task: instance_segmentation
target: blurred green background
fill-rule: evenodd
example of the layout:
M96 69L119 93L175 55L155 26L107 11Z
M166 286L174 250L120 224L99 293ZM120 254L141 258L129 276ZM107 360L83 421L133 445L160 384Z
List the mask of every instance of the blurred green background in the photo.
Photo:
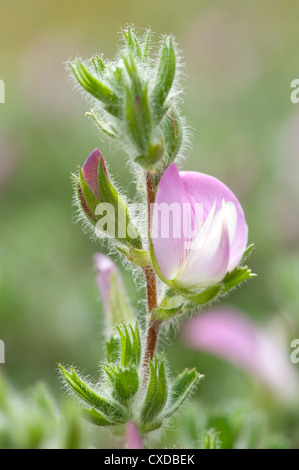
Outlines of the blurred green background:
M249 241L255 243L256 248L249 262L258 277L231 295L223 304L239 308L272 333L289 355L291 339L299 337L298 309L299 305L299 207L299 106L290 102L290 82L299 76L298 2L294 0L236 1L171 0L143 2L135 0L105 2L101 0L72 1L0 0L0 79L4 80L6 103L0 105L0 337L5 343L6 363L0 366L0 371L19 392L41 380L46 382L53 395L59 400L65 395L57 374L57 363L74 364L91 375L96 375L102 355L102 307L95 282L92 255L101 248L83 233L80 224L74 225L70 174L98 145L107 160L112 171L123 186L130 184L130 175L122 155L113 153L84 116L88 108L70 80L64 64L67 59L79 56L85 59L98 52L112 59L120 42L120 28L130 23L141 29L150 26L157 41L163 33L173 33L180 47L185 65L183 111L193 131L193 149L183 168L213 174L231 187L243 205L249 227ZM280 403L243 371L219 359L188 349L177 336L174 343L166 347L172 372L195 365L206 377L181 418L191 430L190 417L195 421L195 433L199 432L201 420L207 409L240 406L247 417L256 414L266 423L266 438L255 445L299 447L299 426L297 406ZM136 309L143 292L137 291L130 273L123 272L125 282ZM181 439L177 425L162 437L167 445ZM102 433L98 430L97 445L114 446ZM294 374L298 374L299 364L293 364Z

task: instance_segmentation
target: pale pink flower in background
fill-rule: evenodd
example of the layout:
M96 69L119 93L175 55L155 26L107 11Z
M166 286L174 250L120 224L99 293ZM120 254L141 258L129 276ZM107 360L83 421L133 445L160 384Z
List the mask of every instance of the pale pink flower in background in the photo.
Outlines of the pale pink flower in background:
M265 331L258 325L243 313L233 308L215 308L189 320L185 324L182 333L183 340L189 347L212 354L242 368L264 384L277 398L288 401L298 398L299 377L290 361L288 351L276 343L269 333Z
M136 425L133 421L129 421L127 424L126 429L126 436L125 440L127 449L144 449L142 439L139 433Z
M154 254L162 277L175 287L188 289L209 287L221 281L227 272L233 270L240 262L246 248L248 239L248 229L243 210L237 198L226 185L214 177L199 172L178 172L176 164L172 164L165 170L158 187L152 217L152 228L151 235ZM168 207L170 212L172 207L174 207L172 218L173 223L168 236L163 236L165 224L169 222L161 212L163 206ZM196 209L199 204L203 207L201 213Z
M122 279L120 272L117 266L107 255L100 253L96 253L93 258L95 267L97 272L97 283L102 301L105 317L109 328L113 328L115 324L129 322L127 323L133 322L133 316L130 304Z

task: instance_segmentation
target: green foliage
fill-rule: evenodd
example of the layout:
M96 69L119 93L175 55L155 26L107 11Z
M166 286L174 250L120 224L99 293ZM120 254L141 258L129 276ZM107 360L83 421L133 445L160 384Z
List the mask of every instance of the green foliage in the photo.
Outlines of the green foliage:
M0 449L43 449L47 448L68 449L74 449L83 448L86 444L85 436L86 432L78 415L77 408L70 403L62 402L59 407L44 384L40 383L22 392L16 392L4 377L0 375Z
M113 115L117 115L119 111L118 103L118 99L115 93L109 88L104 84L94 77L91 71L87 68L77 59L74 63L69 64L72 71L77 80L84 90L94 97L99 100L104 104L107 111Z
M165 106L165 101L172 87L175 76L176 68L176 56L173 44L172 37L163 40L162 46L160 54L160 59L156 77L156 82L151 95L151 98L156 116L156 119L159 120L162 118L169 106Z
M141 432L146 433L161 427L166 420L175 414L194 388L199 381L203 376L197 373L195 369L190 370L186 369L183 373L179 374L175 380L171 383L167 377L164 357L160 361L156 355L154 361L149 360L150 372L146 395L141 410L139 419Z
M142 353L139 328L137 322L134 328L131 324L116 325L117 335L112 336L110 340L106 342L107 360L100 366L104 374L98 384L94 386L78 376L73 367L67 369L60 365L62 375L69 389L90 408L83 407L83 417L100 427L118 425L134 420L142 434L146 434L162 426L180 407L198 382L201 377L194 369L190 370L187 369L172 382L169 378L164 357L159 358L155 355L154 360L148 359L148 365L141 363ZM148 367L148 378L146 373Z
M219 433L212 428L213 429L204 430L201 435L200 438L200 444L199 448L204 449L219 449L221 446L221 441L219 437Z

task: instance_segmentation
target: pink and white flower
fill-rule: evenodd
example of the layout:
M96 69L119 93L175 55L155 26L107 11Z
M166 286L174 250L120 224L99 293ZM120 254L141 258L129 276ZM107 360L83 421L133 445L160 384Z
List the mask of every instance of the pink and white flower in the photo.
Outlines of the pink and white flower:
M165 171L158 186L155 202L152 212L152 225L151 236L153 252L154 264L160 277L168 284L181 289L192 289L209 287L221 281L227 272L233 270L240 262L246 248L248 239L248 228L243 210L237 198L226 185L214 177L199 172L178 172L176 164L172 164ZM169 217L172 218L172 225L168 231Z

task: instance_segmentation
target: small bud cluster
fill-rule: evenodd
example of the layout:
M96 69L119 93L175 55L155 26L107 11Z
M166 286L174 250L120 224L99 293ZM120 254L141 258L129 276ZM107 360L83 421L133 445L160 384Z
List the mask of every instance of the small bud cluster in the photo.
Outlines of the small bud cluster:
M178 62L172 36L165 37L162 42L158 61L153 61L150 55L151 44L150 31L147 31L143 38L139 39L131 28L123 31L124 47L116 61L106 61L98 56L92 58L88 64L83 63L79 60L70 63L70 67L76 79L86 93L93 98L94 108L86 114L92 118L103 134L125 148L131 160L147 170L152 170L156 172L159 168L166 167L175 159L181 147L183 136L183 125L178 109Z

